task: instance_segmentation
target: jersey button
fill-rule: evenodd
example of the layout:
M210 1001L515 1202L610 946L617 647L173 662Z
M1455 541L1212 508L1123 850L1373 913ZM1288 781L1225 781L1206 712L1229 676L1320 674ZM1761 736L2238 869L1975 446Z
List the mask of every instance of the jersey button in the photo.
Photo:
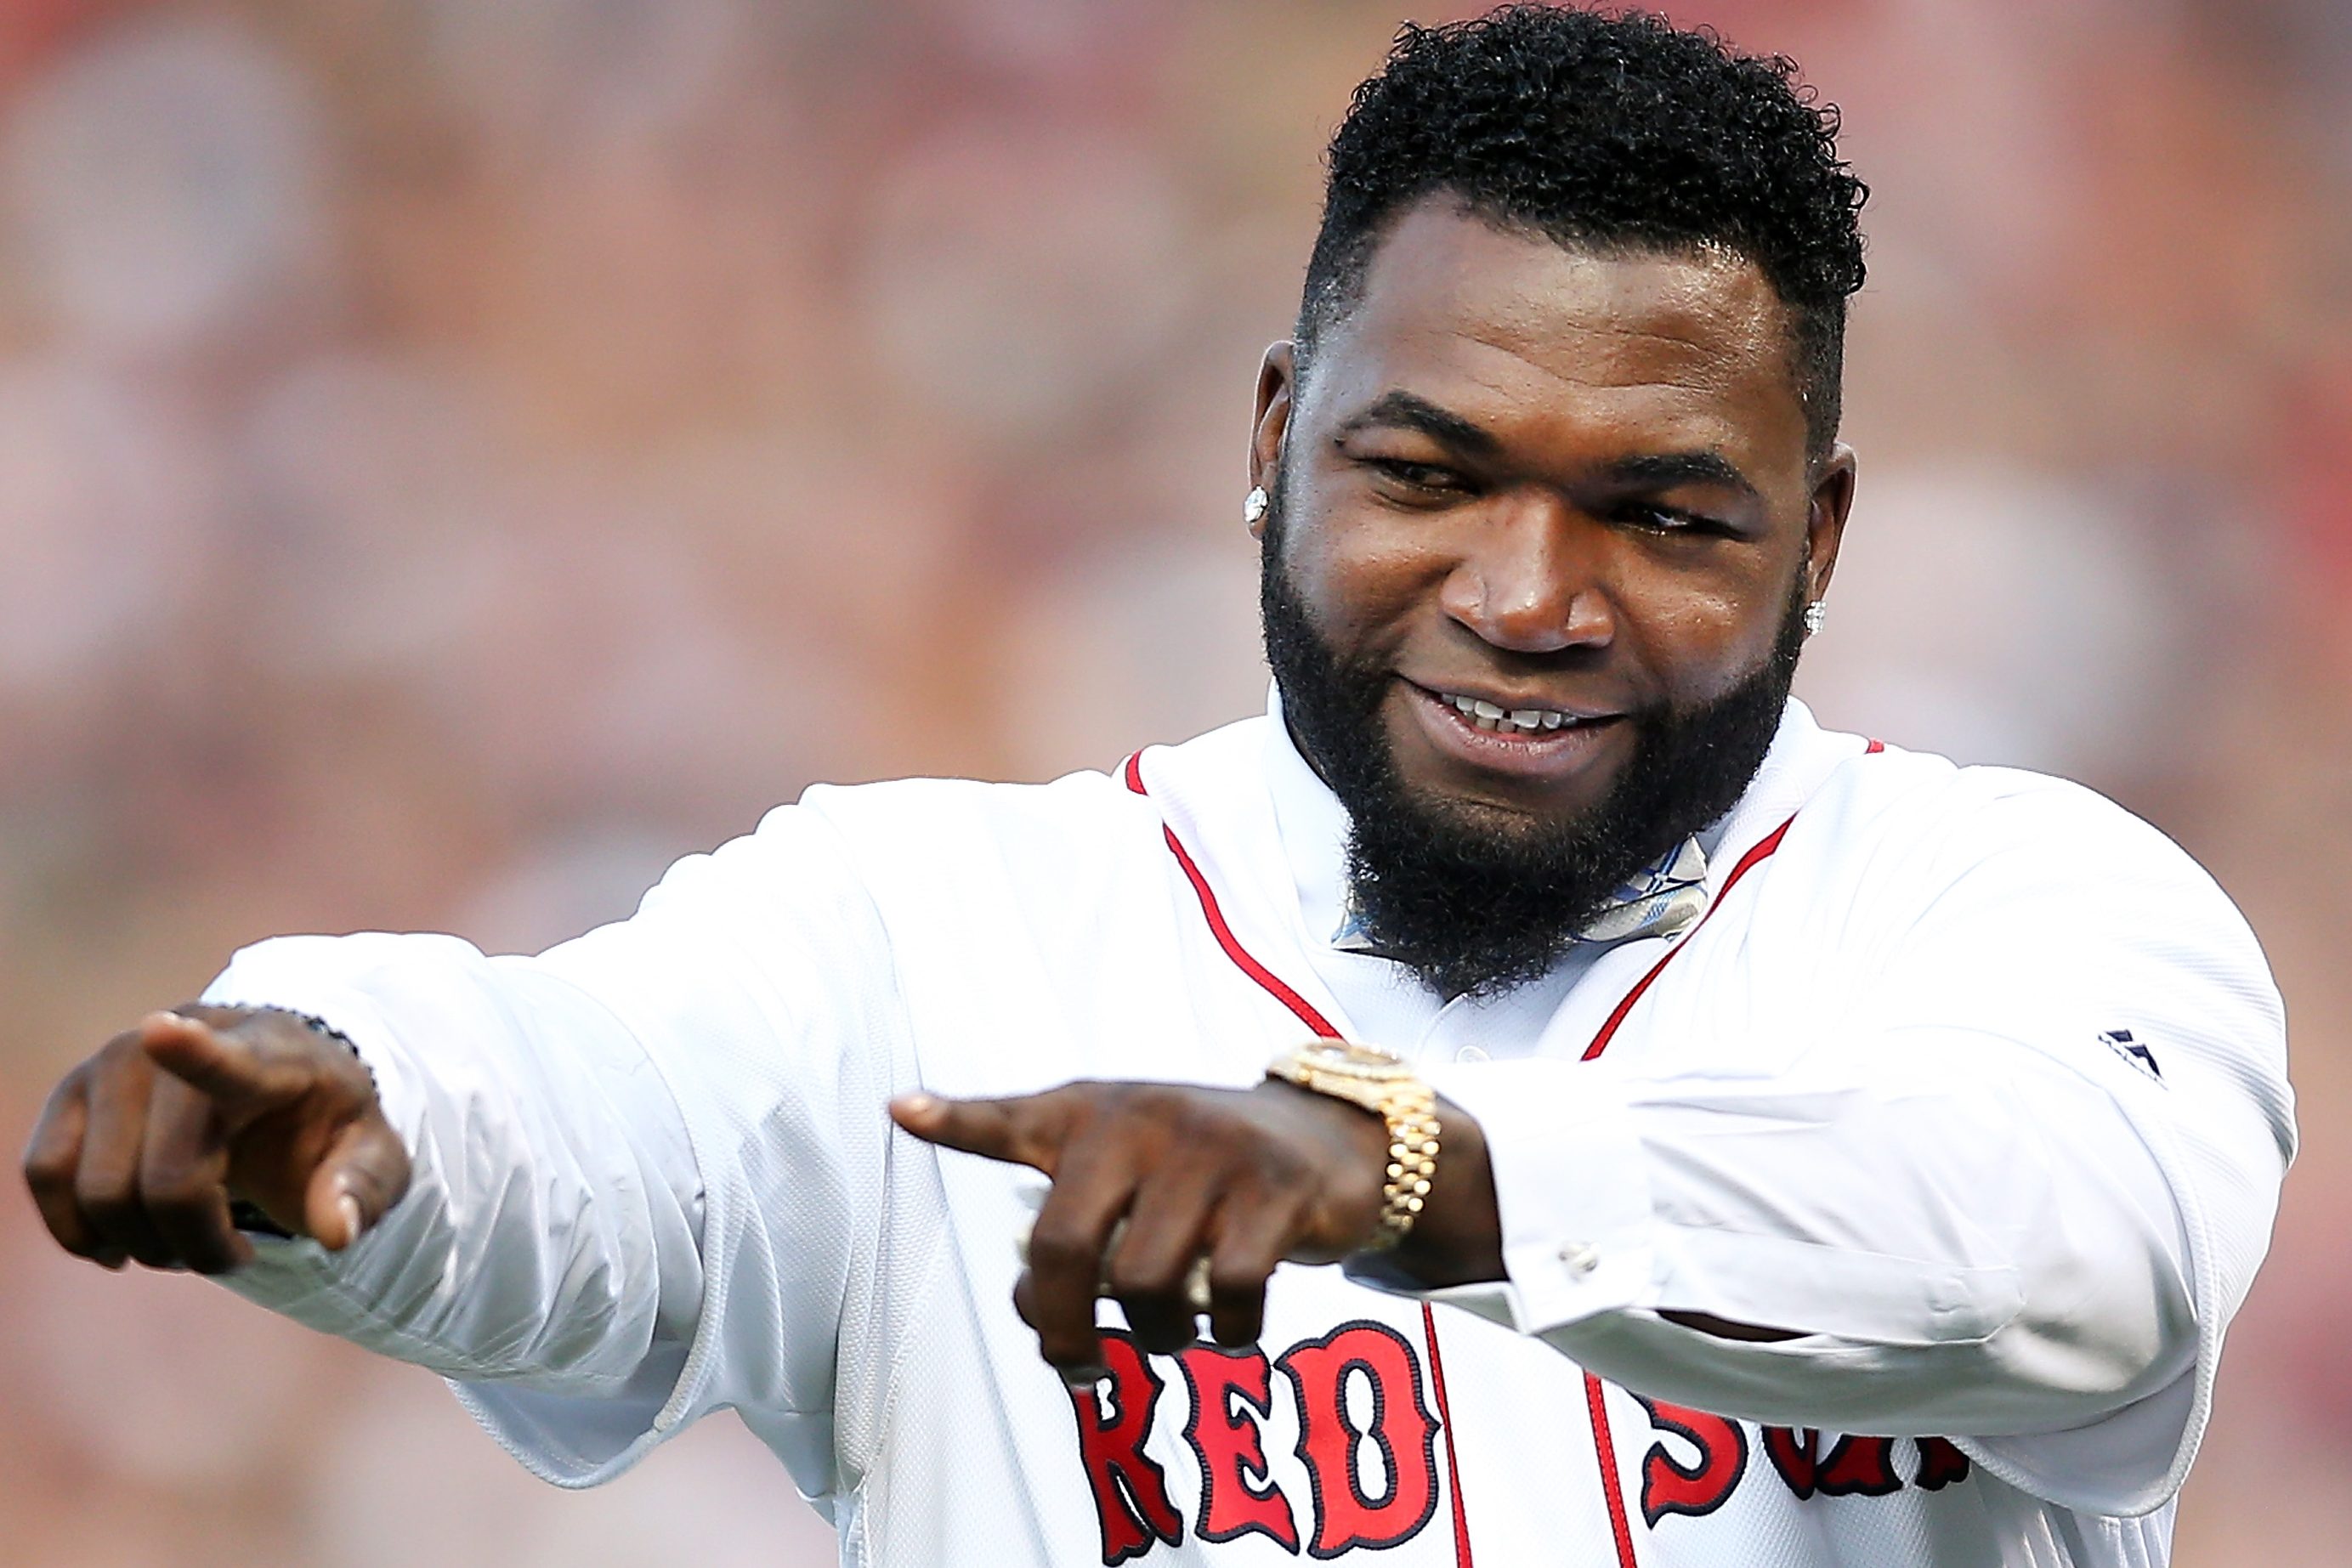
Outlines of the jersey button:
M1598 1269L1601 1255L1597 1246L1587 1243L1572 1243L1561 1249L1559 1253L1559 1260L1578 1276L1589 1276Z
M1489 1053L1484 1049L1475 1045L1465 1045L1459 1048L1454 1054L1454 1058L1457 1062L1469 1063L1485 1062L1490 1060Z

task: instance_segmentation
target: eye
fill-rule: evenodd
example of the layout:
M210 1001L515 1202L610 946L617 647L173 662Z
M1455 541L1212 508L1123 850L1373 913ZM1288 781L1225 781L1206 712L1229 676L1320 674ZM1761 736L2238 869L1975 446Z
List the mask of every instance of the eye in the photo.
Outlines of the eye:
M1394 488L1424 497L1458 493L1466 487L1460 475L1442 465L1386 457L1365 457L1359 459L1383 481Z
M1735 532L1729 526L1716 519L1676 508L1650 503L1630 503L1617 509L1616 519L1634 528L1660 535L1701 536L1727 536Z

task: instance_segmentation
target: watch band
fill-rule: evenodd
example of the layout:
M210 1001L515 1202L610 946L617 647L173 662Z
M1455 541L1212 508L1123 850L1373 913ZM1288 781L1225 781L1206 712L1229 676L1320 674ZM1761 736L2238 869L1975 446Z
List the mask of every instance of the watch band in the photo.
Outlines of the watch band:
M1317 1040L1281 1055L1268 1067L1268 1075L1351 1103L1382 1117L1389 1137L1379 1231L1370 1244L1374 1250L1393 1248L1409 1234L1430 1193L1440 1146L1441 1129L1433 1091L1400 1059L1386 1051L1343 1040Z
M1379 1249L1392 1249L1405 1239L1425 1205L1434 1174L1440 1145L1441 1124L1435 1112L1435 1092L1417 1078L1406 1080L1380 1106L1391 1140L1385 1175Z

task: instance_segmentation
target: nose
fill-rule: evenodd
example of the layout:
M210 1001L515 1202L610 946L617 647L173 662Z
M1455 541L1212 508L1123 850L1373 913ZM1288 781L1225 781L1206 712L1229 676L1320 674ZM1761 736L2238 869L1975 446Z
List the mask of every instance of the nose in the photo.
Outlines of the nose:
M1603 581L1604 532L1554 496L1500 497L1467 523L1465 549L1441 590L1441 606L1450 617L1495 647L1526 654L1606 645L1614 635L1614 615Z

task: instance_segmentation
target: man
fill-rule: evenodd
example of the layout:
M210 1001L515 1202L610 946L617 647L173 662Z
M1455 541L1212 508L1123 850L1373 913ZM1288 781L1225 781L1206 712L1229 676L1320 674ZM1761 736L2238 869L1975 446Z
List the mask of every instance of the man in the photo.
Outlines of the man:
M1039 789L934 780L812 791L742 841L677 865L633 919L526 959L432 936L277 939L240 953L200 1004L149 1018L68 1077L32 1136L26 1175L59 1242L103 1263L194 1268L305 1322L435 1369L522 1462L563 1486L603 1481L701 1413L732 1406L838 1523L845 1562L904 1564L1370 1558L1403 1564L2158 1563L2168 1557L2172 1501L2202 1430L2222 1333L2258 1263L2294 1138L2277 995L2228 899L2162 836L2083 789L1822 732L1787 691L1832 580L1855 470L1837 435L1843 310L1860 280L1859 187L1788 71L1651 20L1515 8L1402 37L1339 131L1297 340L1266 356L1250 455L1275 700L1268 716Z

